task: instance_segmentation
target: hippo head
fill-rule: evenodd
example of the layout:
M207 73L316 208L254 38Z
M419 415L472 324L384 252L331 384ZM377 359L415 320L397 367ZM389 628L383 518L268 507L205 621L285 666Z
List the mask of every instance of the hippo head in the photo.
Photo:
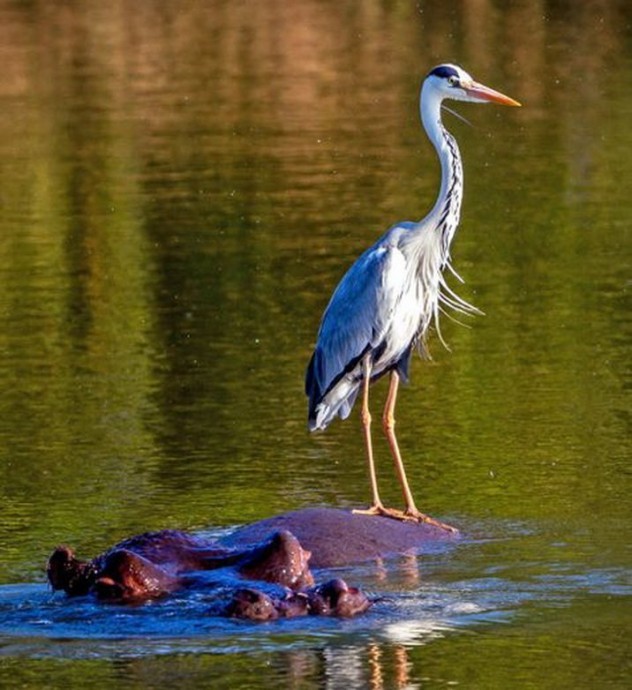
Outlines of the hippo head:
M311 553L303 548L296 537L290 531L282 530L274 533L265 543L255 547L239 567L240 574L249 579L261 580L274 583L294 589L298 589L314 584L313 577L308 567L308 563Z
M317 615L327 615L343 617L351 617L365 611L371 606L371 602L362 591L354 587L350 587L341 579L333 579L308 591L310 613Z

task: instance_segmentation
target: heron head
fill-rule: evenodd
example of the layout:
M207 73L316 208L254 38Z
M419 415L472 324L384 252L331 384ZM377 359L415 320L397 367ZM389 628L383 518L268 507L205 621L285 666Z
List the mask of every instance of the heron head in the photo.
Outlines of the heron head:
M503 105L514 106L521 106L519 102L497 91L475 81L467 72L457 65L446 63L437 66L430 71L425 80L426 84L438 93L441 98L480 103L492 102Z

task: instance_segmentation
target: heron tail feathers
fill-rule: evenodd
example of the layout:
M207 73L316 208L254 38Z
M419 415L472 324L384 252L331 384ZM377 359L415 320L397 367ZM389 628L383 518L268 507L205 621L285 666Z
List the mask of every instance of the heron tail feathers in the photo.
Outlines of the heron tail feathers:
M324 430L333 420L337 416L344 420L348 417L352 409L358 394L360 387L357 381L352 381L344 377L338 384L319 400L310 401L308 420L308 427L310 431Z

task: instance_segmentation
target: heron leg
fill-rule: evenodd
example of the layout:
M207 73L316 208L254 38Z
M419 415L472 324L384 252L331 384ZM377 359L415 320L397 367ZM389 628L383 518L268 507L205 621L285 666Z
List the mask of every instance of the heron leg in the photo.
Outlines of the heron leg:
M427 523L456 533L456 529L448 525L426 515L418 510L411 492L405 471L395 432L395 418L394 414L400 378L396 370L392 370L390 377L390 384L382 418L383 426L394 462L397 474L402 490L406 506L405 510L401 515L401 519Z
M395 432L395 421L394 412L399 384L399 376L396 371L392 371L390 377L390 383L382 420L384 432L387 438L395 466L406 504L406 513L414 514L418 512L408 483Z
M378 492L376 472L373 453L371 433L371 425L372 419L369 407L369 391L372 367L369 354L362 361L363 373L363 395L361 413L361 418L363 429L365 443L368 473L371 486L372 498L372 506L367 510L354 510L354 512L369 514L381 514L385 511Z

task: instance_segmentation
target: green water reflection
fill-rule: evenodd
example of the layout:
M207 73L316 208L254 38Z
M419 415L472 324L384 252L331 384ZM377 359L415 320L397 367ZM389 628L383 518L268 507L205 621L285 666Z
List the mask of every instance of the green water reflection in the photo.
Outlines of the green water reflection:
M463 149L466 188L462 224L454 246L455 265L468 282L458 290L487 314L462 326L443 319L450 353L432 341L433 362L413 364L413 381L401 395L398 430L419 506L463 526L525 520L542 538L528 549L520 541L491 555L513 582L530 558L574 571L629 567L629 248L632 92L631 13L627 3L487 2L203 2L25 3L3 0L0 142L0 489L0 583L42 580L42 562L60 540L92 553L131 533L164 526L228 525L309 504L353 505L368 500L357 415L317 437L307 434L302 379L323 307L346 266L393 221L423 216L436 194L437 166L418 123L417 91L422 75L439 60L461 61L476 77L525 102L520 111L462 106L473 127L446 116ZM357 647L362 682L396 688L402 669L410 682L507 688L513 668L525 659L520 687L614 687L624 678L623 596L617 602L581 596L559 617L535 601L510 628L487 627L473 637L449 636L426 647ZM267 669L271 686L315 687L323 676L327 650L296 659L290 652L265 660L256 655L180 658L177 671L194 686L202 675L227 676L227 687L238 687ZM139 685L169 677L168 661L149 658L122 669L108 662L77 661L62 670L51 661L8 663L6 674L21 672L24 685L71 683L88 670L96 685L119 677ZM386 499L399 500L383 444L377 446Z

